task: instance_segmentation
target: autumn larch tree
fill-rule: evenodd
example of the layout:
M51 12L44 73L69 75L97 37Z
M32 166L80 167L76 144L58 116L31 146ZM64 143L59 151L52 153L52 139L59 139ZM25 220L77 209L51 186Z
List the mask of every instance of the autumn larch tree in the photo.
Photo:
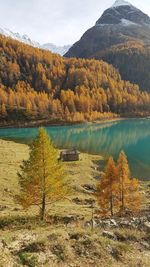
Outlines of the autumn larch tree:
M28 122L35 120L45 120L50 122L63 121L75 122L101 119L102 118L115 117L120 114L129 115L141 115L149 116L150 112L150 93L145 91L140 91L138 85L132 84L128 81L122 81L118 72L113 67L102 61L98 61L93 59L66 59L49 51L40 50L40 49L28 46L15 40L0 35L0 45L2 52L0 74L0 115L5 123ZM150 53L146 53L144 58L150 58ZM135 50L135 46L139 50L139 45L135 44L133 46Z
M6 107L4 103L3 105L2 103L0 112L3 118L5 118L7 114Z
M30 152L29 159L22 164L20 173L18 173L20 189L20 193L17 197L17 199L21 205L25 208L27 208L33 205L36 205L40 207L40 217L42 221L44 219L46 206L47 204L51 204L63 198L67 195L68 191L68 187L66 184L66 179L63 167L61 162L57 158L58 154L44 128L40 128L37 136L32 144L30 148Z
M114 161L112 157L110 157L107 164L105 173L98 184L97 189L96 195L97 197L98 203L101 209L101 213L104 215L108 214L109 212L112 217L114 214L114 212L117 206L117 196L118 192L117 173L117 169Z
M136 212L140 209L141 201L141 195L139 191L139 181L136 179L131 178L130 173L128 162L127 158L124 152L122 151L119 156L118 162L117 165L118 180L119 184L119 188L120 208L120 213L122 214L127 210L129 210L133 212L133 213Z
M99 207L100 205L101 213L104 217L105 216L109 213L112 217L114 214L118 214L122 215L126 213L126 211L133 212L131 213L136 213L140 210L141 202L141 196L139 188L139 182L136 178L131 178L127 158L124 152L122 151L119 156L119 158L116 166L112 157L109 158L104 175L103 176L100 180L97 187L96 195L98 202Z

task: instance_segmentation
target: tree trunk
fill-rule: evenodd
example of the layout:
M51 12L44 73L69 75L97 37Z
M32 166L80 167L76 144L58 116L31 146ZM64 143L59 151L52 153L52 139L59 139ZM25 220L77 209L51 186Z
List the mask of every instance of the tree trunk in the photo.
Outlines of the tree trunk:
M124 186L123 181L122 179L121 190L121 213L125 212L124 211L125 206L124 203Z
M122 198L121 203L122 201L122 205L121 208L123 213L124 209L124 189L122 189Z
M46 205L45 200L45 193L43 194L42 203L41 212L40 217L43 222L45 215L45 205L46 207L45 203Z
M111 215L113 218L113 190L112 185L113 187L113 181L111 176L111 190L110 203L110 209Z
M111 195L110 202L110 207L111 215L113 218L114 213L113 215L113 197Z

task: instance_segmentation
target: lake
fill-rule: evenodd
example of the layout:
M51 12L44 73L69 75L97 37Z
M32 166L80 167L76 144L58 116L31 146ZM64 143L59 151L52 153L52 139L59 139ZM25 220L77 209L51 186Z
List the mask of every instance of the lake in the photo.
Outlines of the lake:
M131 119L129 120L124 120L113 122L98 123L88 124L84 124L68 126L59 126L45 127L48 133L52 139L54 144L59 148L76 148L81 151L93 154L101 154L106 158L111 155L113 156L115 160L116 160L121 150L123 149L127 155L131 170L133 175L136 177L147 180L150 179L150 119ZM29 143L37 134L38 128L11 128L7 129L0 129L0 138L12 140L25 143Z

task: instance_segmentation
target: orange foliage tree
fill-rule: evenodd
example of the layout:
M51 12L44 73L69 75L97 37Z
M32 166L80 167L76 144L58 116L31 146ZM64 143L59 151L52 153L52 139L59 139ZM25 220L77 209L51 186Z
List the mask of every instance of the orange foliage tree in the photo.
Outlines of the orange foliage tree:
M57 158L58 154L57 150L53 146L49 137L43 128L40 128L38 135L31 146L30 151L30 155L28 160L23 162L20 173L18 173L20 189L20 193L17 197L16 195L16 199L25 209L33 205L40 207L40 217L42 221L45 215L46 205L51 204L63 198L67 195L69 191L69 187L67 186L66 179L63 167L61 163Z
M119 156L119 158L116 166L112 157L109 158L104 175L103 176L100 180L97 186L96 195L98 203L100 207L100 213L104 216L108 215L109 213L112 217L115 214L123 215L127 212L137 213L140 209L141 203L141 196L139 188L139 182L136 178L131 178L127 158L124 152L122 151Z
M97 189L96 195L98 200L98 203L101 209L101 213L104 215L108 214L109 212L112 217L114 214L114 209L116 209L117 203L118 201L116 197L117 197L118 190L117 175L117 169L114 161L112 157L110 157L107 164L106 168L105 173L98 184Z
M141 92L138 86L127 81L122 80L117 70L110 65L102 61L98 61L93 59L75 59L77 58L68 59L44 50L38 49L8 38L0 35L0 48L2 54L0 68L0 116L3 121L19 121L23 122L27 120L41 119L45 119L49 121L69 121L67 122L90 121L119 115L146 115L150 113L150 93L146 92Z
M120 211L118 211L122 214L129 210L129 211L136 212L140 209L141 197L140 193L139 192L139 182L137 179L133 178L131 179L129 167L127 158L124 152L122 151L119 156L118 163L117 162L118 176L119 189L120 207Z

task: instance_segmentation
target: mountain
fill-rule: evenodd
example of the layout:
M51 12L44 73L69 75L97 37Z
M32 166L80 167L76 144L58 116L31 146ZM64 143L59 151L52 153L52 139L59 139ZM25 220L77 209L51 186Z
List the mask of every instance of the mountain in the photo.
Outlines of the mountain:
M57 46L51 43L47 43L40 46L43 50L44 49L48 50L54 53L60 54L62 56L67 53L68 50L70 49L71 45Z
M105 11L100 18L96 23L97 26L101 25L120 24L123 26L136 25L149 25L150 27L150 20L149 16L145 14L141 11L126 1L119 0L115 2L113 6Z
M35 47L40 48L51 51L51 52L59 54L63 56L69 49L71 46L72 45L58 46L57 46L51 43L47 43L42 45L39 43L30 39L31 38L27 36L29 35L22 35L18 33L15 33L8 29L4 28L0 28L0 34L4 35L11 38L19 41L32 46Z
M35 47L40 47L40 44L37 42L33 41L26 35L20 35L19 33L15 33L8 29L4 28L0 28L0 34L7 36L5 37L9 37L11 38L19 41L32 46Z
M149 116L150 112L150 94L147 92L141 92L138 86L126 81L122 80L118 71L111 65L103 61L92 59L87 59L65 58L46 50L41 49L30 46L16 40L0 35L0 121L0 125L21 125L25 123L36 122L41 120L49 124L54 123L90 121L105 118L116 117L116 114L124 116L131 116L140 115Z
M65 55L67 57L87 58L91 58L102 59L115 66L119 71L123 79L128 80L134 83L138 83L142 89L150 90L150 76L149 72L150 66L150 17L137 8L131 4L125 1L117 0L112 7L108 8L97 21L95 25L85 33L78 42L73 45Z

